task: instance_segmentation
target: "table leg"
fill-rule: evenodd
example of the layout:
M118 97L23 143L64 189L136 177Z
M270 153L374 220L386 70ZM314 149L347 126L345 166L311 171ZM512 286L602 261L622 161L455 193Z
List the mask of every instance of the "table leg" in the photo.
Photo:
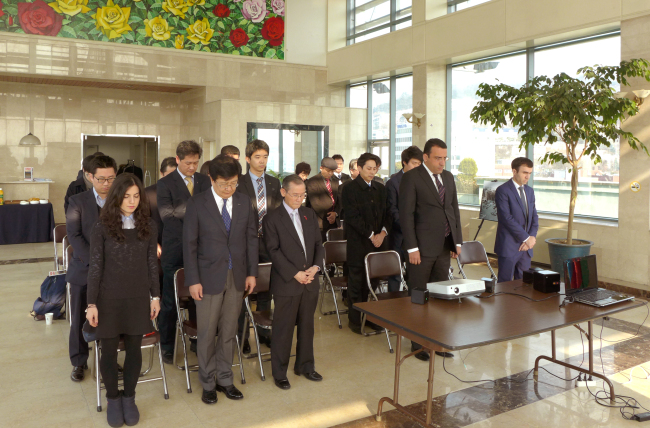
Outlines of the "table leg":
M539 363L542 359L577 371L584 374L589 375L589 381L593 377L601 379L608 385L610 393L610 402L615 403L615 393L613 383L603 374L595 373L593 369L593 326L592 321L588 321L588 330L587 334L588 340L588 345L589 355L588 353L589 366L588 370L580 367L557 360L556 357L555 330L551 332L552 344L552 357L542 355L538 356L535 362L534 373L534 378L536 382L538 379L539 367Z
M430 354L429 368L428 383L427 401L426 412L426 426L430 425L432 417L432 396L434 377L434 368L435 356L436 356L435 352L431 351Z

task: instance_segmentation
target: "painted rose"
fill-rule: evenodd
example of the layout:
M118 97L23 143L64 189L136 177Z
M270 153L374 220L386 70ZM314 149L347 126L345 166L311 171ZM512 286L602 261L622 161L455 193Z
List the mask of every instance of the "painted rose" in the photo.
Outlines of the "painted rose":
M182 35L177 35L175 38L175 48L178 49L183 49L184 47L184 36Z
M285 3L284 0L271 0L271 5L274 13L278 15L284 16Z
M187 0L188 5L191 6L203 5L205 4L205 0Z
M91 16L96 20L96 28L102 31L103 34L110 39L120 38L125 33L132 30L128 23L130 12L130 7L121 7L113 3L113 0L108 0L107 6L102 7L97 9L97 13Z
M8 21L9 26L13 26L14 24L13 17L11 16L9 16Z
M55 12L49 5L42 0L36 0L32 3L18 3L18 17L21 28L28 34L55 36L58 34L62 26L63 17Z
M213 14L218 17L223 18L229 17L231 12L229 7L223 4L219 4L213 9Z
M246 0L242 5L242 14L244 18L256 23L262 22L266 16L268 12L266 8L266 4L265 0Z
M207 18L203 18L203 20L197 20L187 28L188 37L186 38L196 44L200 43L204 45L208 45L214 33L214 30L210 28L210 25Z
M160 16L150 20L146 19L144 20L145 28L147 36L159 41L163 41L168 40L171 36L171 32L174 28L169 26L166 20Z
M184 0L166 0L162 3L162 7L166 12L174 14L175 16L179 16L181 19L185 19L185 13L189 8L188 3Z
M70 16L74 16L80 13L88 13L91 9L87 5L89 0L57 0L47 4L49 4L56 12Z
M3 10L2 11L3 5L1 1L0 2L0 17L4 16L5 14ZM7 25L12 25L12 20L11 15L7 20L11 22Z
M249 40L247 33L241 28L236 29L231 31L229 37L232 44L237 48L238 48L247 44Z
M279 46L283 43L284 29L284 22L282 18L278 17L271 17L265 22L263 27L261 31L261 34L264 39L269 41L269 46Z

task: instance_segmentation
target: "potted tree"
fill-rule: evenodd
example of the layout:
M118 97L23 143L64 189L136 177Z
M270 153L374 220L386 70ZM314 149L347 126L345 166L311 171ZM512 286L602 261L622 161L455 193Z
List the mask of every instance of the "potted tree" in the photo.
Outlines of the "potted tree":
M549 145L558 142L564 143L564 151L549 151L540 159L542 163L560 163L568 166L571 174L571 186L567 234L566 239L547 239L553 269L561 273L563 260L589 254L593 241L572 239L575 207L578 194L578 178L582 160L589 157L595 165L602 161L598 149L609 147L618 139L625 139L632 149L641 150L650 155L646 146L631 133L624 130L622 124L627 117L636 115L639 111L639 101L624 97L613 88L614 83L628 87L628 78L641 77L650 82L650 63L642 58L629 61L622 61L619 66L604 66L584 67L578 70L579 78L574 78L562 73L551 78L544 76L535 77L519 89L503 84L481 84L477 92L481 99L471 112L470 119L476 123L492 125L495 132L506 126L517 127L521 139L520 150L535 144Z

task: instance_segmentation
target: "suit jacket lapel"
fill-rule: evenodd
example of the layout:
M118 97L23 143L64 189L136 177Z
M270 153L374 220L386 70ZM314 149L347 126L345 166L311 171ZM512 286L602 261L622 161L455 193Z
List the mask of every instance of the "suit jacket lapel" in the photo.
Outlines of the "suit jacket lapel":
M89 193L89 196L87 202L87 208L91 216L92 222L93 224L96 223L99 218L99 207L96 201L96 199L93 191L92 189L85 192Z
M240 198L235 197L236 193L234 193L232 197L232 204L231 225L230 232L234 231L233 230L234 219L238 218L237 217L242 211L241 201L237 200ZM255 211L255 224L257 225L257 214ZM229 235L228 240L229 240L232 235ZM225 229L225 223L224 225L224 231Z
M264 176L264 178L266 189L266 198L267 212L269 208L269 207L273 207L275 202L273 198L274 192L275 194L275 189L270 182L269 177L266 173Z
M514 193L516 201L517 200L522 212L525 220L527 218L525 208L517 187L516 183L511 179L510 181L512 186L511 187L511 188ZM528 226L528 221L526 221L526 230ZM528 195L526 195L526 201L528 201ZM525 190L525 186L524 191L526 194Z
M192 196L189 191L187 187L187 183L180 175L176 170L173 174L173 179L180 188L182 188L181 192L184 192L188 199ZM195 186L197 180L195 178Z
M428 171L424 165L418 168L422 176L422 178L433 194L434 194L437 201L441 206L443 204L442 203L438 192L432 180L433 180Z
M228 235L223 219L215 199L210 191L205 200L205 204L209 212L214 216L217 223L224 234ZM234 202L233 205L234 207Z
M283 204L282 206L282 223L289 233L294 239L296 241L300 248L302 248L302 243L297 232L294 224L291 218ZM304 226L303 228L303 239L304 237ZM300 216L300 210L299 213Z

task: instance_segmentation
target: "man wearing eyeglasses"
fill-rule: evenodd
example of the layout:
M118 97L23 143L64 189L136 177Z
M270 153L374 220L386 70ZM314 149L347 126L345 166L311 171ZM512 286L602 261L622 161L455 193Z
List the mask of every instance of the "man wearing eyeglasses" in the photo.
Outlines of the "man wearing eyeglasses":
M299 175L290 175L283 180L281 192L284 199L280 207L266 216L264 220L265 240L272 262L270 285L275 300L275 309L272 323L273 335L271 350L272 372L275 383L279 388L285 390L290 388L287 372L290 358L294 327L298 324L296 355L293 371L296 376L303 376L312 381L321 381L323 377L315 371L313 346L314 328L314 316L319 294L319 286L318 273L324 261L324 252L317 216L313 209L301 206L306 194L306 187Z
M462 237L461 222L456 189L453 175L444 169L447 159L447 145L438 138L427 140L423 152L423 164L405 173L400 184L398 202L400 223L403 235L403 247L408 256L407 266L409 294L413 289L425 289L427 283L448 280L450 264L450 258L457 258L461 252ZM428 361L430 357L426 351L422 351L415 355L419 360ZM453 357L452 353L436 351L436 354L446 357ZM420 344L412 342L412 351L423 348Z
M72 381L79 382L83 380L89 354L88 345L82 334L82 328L86 318L85 310L87 306L87 280L90 258L90 237L93 226L97 223L100 211L104 204L111 186L116 177L117 165L113 158L104 155L94 157L89 164L88 175L92 184L93 189L71 196L66 214L66 224L68 240L73 249L73 255L69 263L65 280L70 284L70 310L71 327L69 337L69 355L73 369L71 375Z

